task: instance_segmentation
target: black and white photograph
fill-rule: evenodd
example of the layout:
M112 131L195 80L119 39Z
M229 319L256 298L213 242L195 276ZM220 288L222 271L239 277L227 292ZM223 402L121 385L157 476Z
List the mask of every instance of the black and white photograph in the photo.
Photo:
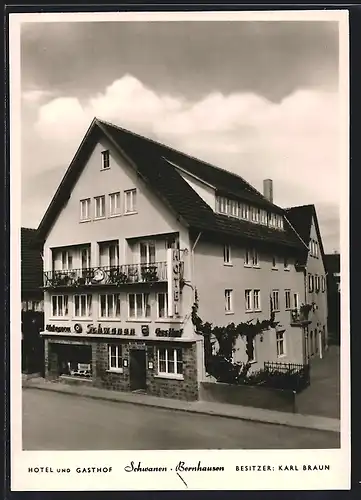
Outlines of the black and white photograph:
M153 480L152 489L214 488L226 475L252 489L295 478L293 488L347 488L348 474L341 465L349 456L349 335L347 291L348 213L348 116L347 15L343 11L292 13L267 13L189 14L78 14L14 15L13 71L10 75L11 106L16 120L12 133L14 153L11 168L16 209L14 241L18 244L12 266L17 277L12 290L19 308L12 313L20 330L12 333L13 424L14 447L12 461L16 486L62 489L71 480L90 489L104 489L104 480L113 489L146 489Z

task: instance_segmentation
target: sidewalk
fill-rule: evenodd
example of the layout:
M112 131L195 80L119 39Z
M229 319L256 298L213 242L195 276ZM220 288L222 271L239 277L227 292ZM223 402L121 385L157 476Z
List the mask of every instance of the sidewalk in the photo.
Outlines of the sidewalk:
M250 421L282 425L298 428L306 428L316 430L340 433L340 420L324 417L280 412L257 408L219 403L212 403L201 401L190 402L156 397L148 395L113 391L88 386L78 385L68 385L64 383L47 381L42 378L31 378L23 377L22 388L28 388L53 391L60 393L116 402L147 406L172 410L182 411Z

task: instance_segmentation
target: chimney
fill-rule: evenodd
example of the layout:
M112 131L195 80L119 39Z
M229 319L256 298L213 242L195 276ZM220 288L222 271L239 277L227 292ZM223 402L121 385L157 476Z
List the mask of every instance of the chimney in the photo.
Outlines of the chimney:
M263 194L266 199L272 203L273 203L273 181L270 179L265 179L263 182Z

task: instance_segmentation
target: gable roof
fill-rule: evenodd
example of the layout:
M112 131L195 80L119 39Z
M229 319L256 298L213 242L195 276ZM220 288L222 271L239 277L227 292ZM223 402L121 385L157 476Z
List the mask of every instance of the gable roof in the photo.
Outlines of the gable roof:
M320 250L320 252L325 266L325 257L322 239L319 226L316 209L314 204L308 204L310 205L305 205L287 208L286 212L288 220L307 246L309 247L311 233L312 219L314 222Z
M22 294L26 294L28 292L34 292L39 291L43 284L43 261L39 249L34 244L36 241L36 229L25 228L21 228L21 286Z
M139 175L177 216L187 226L199 230L219 233L231 236L249 238L289 247L300 250L304 248L304 244L290 226L285 222L285 232L214 213L210 207L187 182L177 170L176 166L214 186L217 192L229 195L241 200L250 202L278 213L284 213L283 209L271 203L260 193L238 175L231 173L134 133L95 118L89 128L38 228L39 239L43 242L57 215L68 198L83 168L97 141L104 136L108 139L121 156L125 157Z

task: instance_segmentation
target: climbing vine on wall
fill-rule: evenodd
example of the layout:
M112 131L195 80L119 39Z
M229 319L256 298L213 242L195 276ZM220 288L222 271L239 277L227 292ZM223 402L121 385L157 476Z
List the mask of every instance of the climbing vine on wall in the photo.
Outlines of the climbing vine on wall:
M253 358L253 341L256 336L277 325L274 312L271 312L270 319L256 322L252 319L237 325L231 323L225 326L215 326L211 323L203 321L198 314L199 306L199 302L197 290L195 290L195 300L192 309L191 317L196 333L203 336L204 342L204 350L205 366L207 373L216 378L218 382L236 383L247 375L250 365L249 363L233 363L232 358L237 338L242 337L246 339L246 352L248 361ZM218 343L219 347L217 353L213 353L213 348L214 338Z

